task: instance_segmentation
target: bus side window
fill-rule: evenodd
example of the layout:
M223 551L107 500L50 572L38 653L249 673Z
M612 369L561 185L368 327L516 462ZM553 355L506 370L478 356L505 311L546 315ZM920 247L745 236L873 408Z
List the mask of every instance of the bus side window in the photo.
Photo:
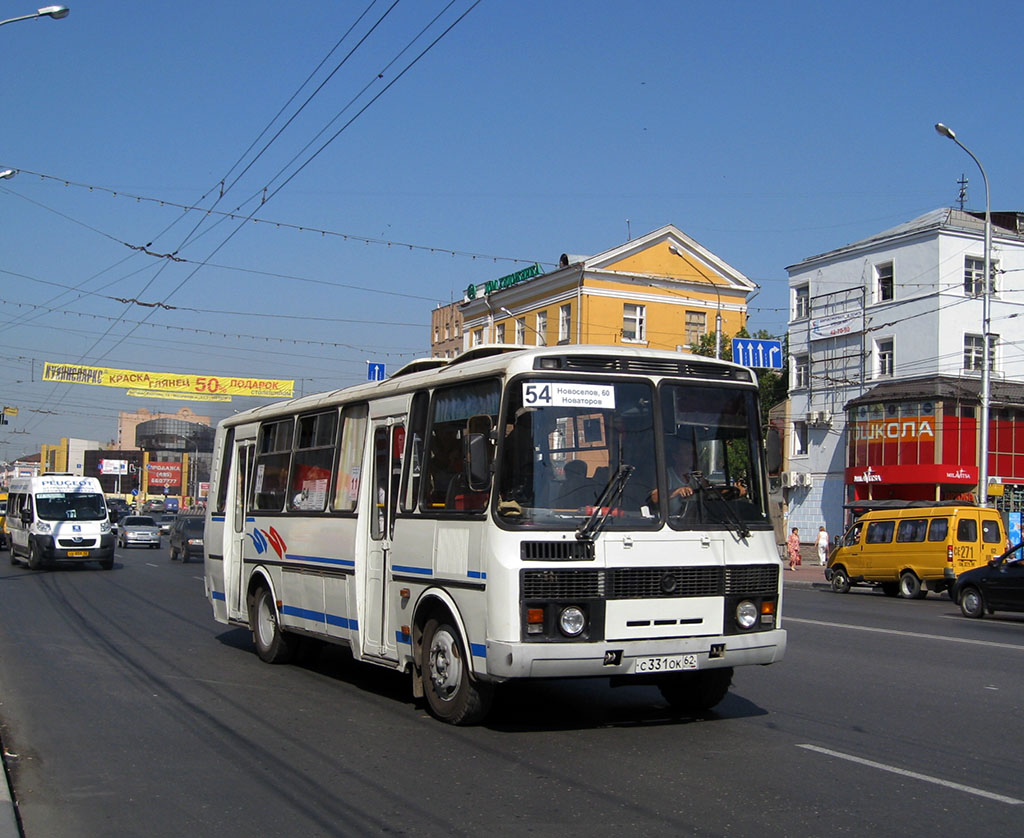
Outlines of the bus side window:
M336 511L352 512L356 510L362 467L362 459L368 421L368 406L364 403L345 407L342 413L342 426L338 448L338 465L335 472L335 484L332 508Z

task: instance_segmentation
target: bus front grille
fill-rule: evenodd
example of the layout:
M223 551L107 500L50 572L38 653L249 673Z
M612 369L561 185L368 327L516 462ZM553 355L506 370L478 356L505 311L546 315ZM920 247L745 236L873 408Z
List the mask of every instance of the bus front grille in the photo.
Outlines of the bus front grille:
M522 595L525 600L589 598L604 598L617 600L686 597L774 595L778 589L778 564L742 566L653 567L635 568L532 570L522 570Z
M523 598L527 600L581 598L599 598L605 596L605 578L603 570L527 570L523 571L522 588Z

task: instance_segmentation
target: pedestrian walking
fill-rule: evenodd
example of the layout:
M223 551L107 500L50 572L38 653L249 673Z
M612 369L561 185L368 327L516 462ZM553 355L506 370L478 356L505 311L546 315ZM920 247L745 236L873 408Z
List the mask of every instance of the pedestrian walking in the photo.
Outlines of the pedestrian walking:
M829 535L824 525L820 526L816 541L817 551L820 565L824 567L827 563L829 552Z
M787 541L789 564L789 570L794 571L801 563L800 547L799 532L797 527L793 527L790 535Z

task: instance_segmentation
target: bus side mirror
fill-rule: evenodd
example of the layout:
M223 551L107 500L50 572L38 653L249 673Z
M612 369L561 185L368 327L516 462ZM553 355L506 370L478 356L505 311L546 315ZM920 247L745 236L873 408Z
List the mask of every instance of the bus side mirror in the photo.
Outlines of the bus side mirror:
M778 429L774 427L769 427L765 436L766 467L769 475L776 475L781 471L782 463L782 447L781 440Z
M490 474L489 451L489 443L487 438L484 434L476 433L470 433L467 437L467 477L470 491L477 492L486 491L489 486Z

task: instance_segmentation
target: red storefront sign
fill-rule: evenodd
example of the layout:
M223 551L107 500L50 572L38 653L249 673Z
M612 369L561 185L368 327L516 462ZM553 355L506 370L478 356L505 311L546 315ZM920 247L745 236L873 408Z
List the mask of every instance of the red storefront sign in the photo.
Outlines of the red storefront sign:
M865 467L848 467L845 471L845 482L857 486L907 484L953 484L976 485L979 477L977 466L965 466L933 464L916 464L914 465L872 465Z

